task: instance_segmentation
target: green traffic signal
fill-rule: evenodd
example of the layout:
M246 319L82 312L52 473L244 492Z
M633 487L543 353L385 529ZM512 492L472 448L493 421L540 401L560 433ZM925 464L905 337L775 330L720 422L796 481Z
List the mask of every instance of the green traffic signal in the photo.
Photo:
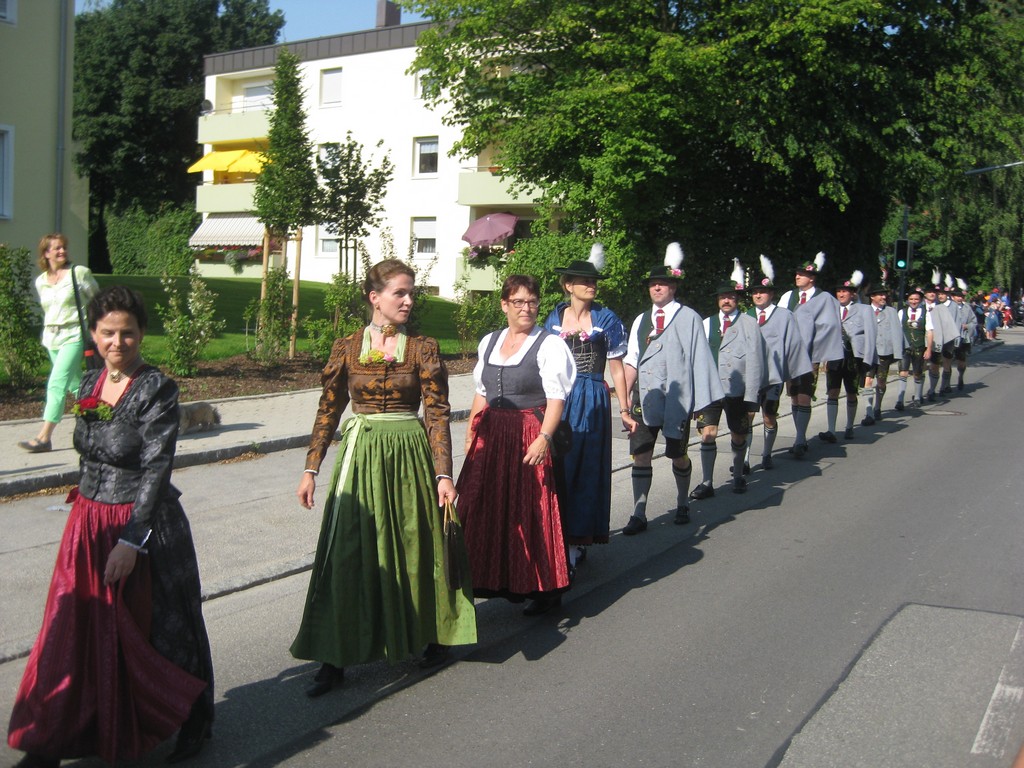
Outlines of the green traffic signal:
M894 265L896 270L905 272L911 268L912 248L911 241L906 239L898 239L895 243Z

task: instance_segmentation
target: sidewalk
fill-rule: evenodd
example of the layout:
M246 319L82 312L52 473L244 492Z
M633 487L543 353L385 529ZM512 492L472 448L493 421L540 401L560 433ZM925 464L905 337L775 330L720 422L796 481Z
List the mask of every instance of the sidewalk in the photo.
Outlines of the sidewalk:
M320 395L320 389L209 401L218 408L222 423L212 431L181 436L178 441L175 467L180 468L230 459L251 452L268 453L307 446ZM72 445L73 417L66 416L53 435L53 451L42 454L29 454L16 448L17 442L33 437L39 420L0 421L0 498L78 483L78 456ZM464 421L468 416L474 394L472 374L450 376L450 397L453 421ZM625 434L613 433L613 470L619 470L632 463ZM790 400L784 396L780 406L780 418L789 418ZM1003 342L997 341L976 349L972 355L994 348ZM814 407L824 404L823 382L818 386L819 396ZM695 430L691 430L691 445L699 440ZM887 402L890 407L895 398L891 394Z

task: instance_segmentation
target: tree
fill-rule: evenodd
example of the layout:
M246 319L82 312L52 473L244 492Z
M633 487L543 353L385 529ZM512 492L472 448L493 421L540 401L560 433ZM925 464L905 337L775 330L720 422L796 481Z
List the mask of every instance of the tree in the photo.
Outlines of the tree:
M349 274L346 262L348 255L354 251L354 239L368 236L370 227L380 225L385 190L393 175L393 164L386 153L376 168L372 164L372 160L363 161L363 145L353 140L350 131L344 143L325 144L316 162L322 182L318 199L319 221L326 226L328 232L341 238L339 253L339 272ZM354 258L349 276L355 279L357 270ZM379 149L383 144L382 140L375 145Z
M288 355L294 358L298 320L299 281L301 264L302 228L318 223L317 201L318 186L313 164L313 147L308 135L303 105L304 91L301 85L298 57L282 47L278 54L272 91L273 107L269 121L268 145L265 150L266 161L255 185L254 204L257 217L271 235L281 238L285 243L294 234L296 241L296 253L293 280L293 307L291 340Z
M195 180L186 171L201 153L196 143L196 122L204 92L203 56L230 46L247 47L274 43L285 20L280 11L270 13L267 0L225 0L223 14L219 15L220 0L115 0L76 16L73 131L78 148L74 158L78 172L90 180L90 232L103 234L103 216L108 207L118 213L136 205L153 214L163 205L194 205ZM90 235L90 252L105 255L105 243Z
M535 187L572 222L627 232L652 262L668 240L681 240L689 258L721 277L732 255L748 261L767 251L783 270L821 249L828 251L830 268L841 272L878 255L880 233L893 195L913 202L925 186L960 171L975 150L1021 136L1021 16L1007 4L925 0L886 4L865 0L760 0L738 3L656 0L554 0L544 3L511 3L494 0L409 0L407 6L438 23L422 35L413 69L427 72L428 95L464 133L452 152L473 155L490 148L515 188Z

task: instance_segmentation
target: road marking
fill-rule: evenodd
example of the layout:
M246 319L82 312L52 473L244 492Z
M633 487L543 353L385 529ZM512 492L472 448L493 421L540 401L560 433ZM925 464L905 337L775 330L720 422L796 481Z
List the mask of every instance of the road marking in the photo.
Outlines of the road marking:
M998 759L1004 757L1012 726L1018 714L1021 702L1024 697L1024 622L1020 622L1010 650L1009 658L1002 670L981 723L971 750L971 754L988 755Z

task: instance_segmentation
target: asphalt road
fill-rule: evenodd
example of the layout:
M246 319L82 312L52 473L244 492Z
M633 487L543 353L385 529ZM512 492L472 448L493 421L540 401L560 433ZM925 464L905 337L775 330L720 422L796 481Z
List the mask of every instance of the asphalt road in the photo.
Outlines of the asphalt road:
M457 652L458 661L430 676L410 664L378 664L347 670L345 687L313 702L301 694L315 665L293 661L287 651L299 616L320 513L300 510L291 496L302 451L286 451L249 462L190 468L174 473L194 525L206 591L216 596L205 604L217 670L218 720L210 746L191 765L207 766L783 766L787 768L850 766L1007 767L1024 739L1024 484L1020 471L1020 408L1024 336L1014 332L970 369L969 394L898 415L831 447L812 440L812 455L800 463L779 457L772 472L754 472L747 495L728 493L725 449L718 468L719 494L699 506L693 526L671 525L674 492L667 461L656 462L651 527L645 534L592 548L561 614L527 620L518 607L499 601L478 602L479 644ZM0 642L13 649L35 632L63 515L52 496L0 505L4 534L0 558ZM7 715L25 661L0 664L0 714ZM616 473L613 525L624 525L631 503L628 470ZM160 765L168 745L139 765ZM235 592L263 572L268 582ZM18 755L5 749L0 765L13 764ZM823 428L818 407L810 434ZM788 446L789 423L778 444Z

